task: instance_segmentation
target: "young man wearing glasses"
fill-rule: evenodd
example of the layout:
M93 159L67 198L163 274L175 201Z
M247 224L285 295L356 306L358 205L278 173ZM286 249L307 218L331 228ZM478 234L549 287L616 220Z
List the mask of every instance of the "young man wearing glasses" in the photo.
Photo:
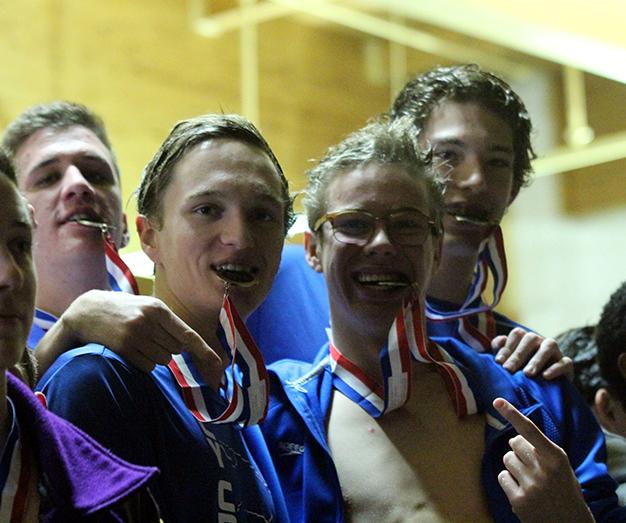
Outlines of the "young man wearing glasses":
M474 65L462 65L453 67L440 67L416 76L399 93L390 112L390 118L411 118L423 149L430 148L445 177L446 186L443 246L440 265L428 288L429 316L428 329L431 336L451 337L470 345L480 352L497 352L497 361L513 372L521 368L529 375L553 379L573 371L571 359L562 357L555 341L525 330L516 323L493 310L506 286L506 264L499 224L506 210L530 178L533 153L530 140L531 122L522 100L504 81ZM269 362L284 356L312 361L317 345L322 342L328 319L328 303L320 297L322 285L316 275L307 275L294 259L292 252L287 252L269 296L248 321L250 328ZM493 304L483 303L480 295L490 271L496 281ZM286 314L291 314L290 322L277 321Z
M374 122L335 145L311 172L305 205L311 230L305 241L308 263L326 278L332 326L328 343L322 347L312 364L285 359L271 366L271 403L262 428L284 491L292 521L340 522L419 521L495 521L499 522L556 520L584 522L594 520L590 508L599 520L618 521L626 516L615 506L614 485L600 461L602 436L590 413L565 381L537 383L520 372L511 375L492 359L451 338L439 346L426 339L423 309L426 290L440 260L443 211L443 184L417 150L410 121L400 119L390 123Z

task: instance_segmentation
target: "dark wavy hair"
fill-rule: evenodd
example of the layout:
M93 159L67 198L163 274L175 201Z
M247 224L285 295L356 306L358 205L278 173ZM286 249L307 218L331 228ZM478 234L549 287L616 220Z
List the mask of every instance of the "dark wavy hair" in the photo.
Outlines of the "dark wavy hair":
M560 334L555 338L563 355L570 357L574 365L574 385L581 394L590 407L594 404L596 392L601 388L607 388L607 383L601 375L598 359L598 348L594 337L595 331L595 326L586 326L570 329Z
M536 157L530 139L532 128L530 117L523 102L507 83L494 74L483 70L476 64L466 64L450 67L439 67L416 76L406 84L397 96L389 113L391 118L410 116L419 132L426 124L433 110L444 101L469 102L476 102L500 116L510 125L513 132L514 166L513 197L517 195L521 187L528 185L532 172L531 161Z
M602 375L608 384L608 388L612 395L619 399L626 410L626 378L621 374L618 364L618 359L621 354L626 352L626 281L611 295L608 302L604 307L596 330L595 337L598 348L598 359Z

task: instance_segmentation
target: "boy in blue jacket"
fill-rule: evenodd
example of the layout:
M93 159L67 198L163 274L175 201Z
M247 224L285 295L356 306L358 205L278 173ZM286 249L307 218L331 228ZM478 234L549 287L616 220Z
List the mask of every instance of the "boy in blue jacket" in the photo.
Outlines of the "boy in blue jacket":
M310 174L305 205L311 232L305 236L305 247L309 264L326 278L331 322L330 338L311 364L284 359L273 366L270 409L262 427L284 491L293 521L381 521L426 519L434 521L544 521L546 517L568 521L618 521L626 516L617 506L614 481L607 475L602 435L590 412L565 380L533 381L520 372L511 375L489 355L480 353L452 336L425 337L424 296L441 257L444 184L416 147L412 122L400 118L390 122L374 122L331 149Z

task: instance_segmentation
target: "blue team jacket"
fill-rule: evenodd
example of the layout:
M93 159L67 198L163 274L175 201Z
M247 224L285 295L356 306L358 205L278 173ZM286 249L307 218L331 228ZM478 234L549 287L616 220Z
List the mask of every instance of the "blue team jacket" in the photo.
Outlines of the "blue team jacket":
M481 471L482 484L492 517L497 522L518 522L497 480L498 473L503 469L502 458L509 449L508 440L517 434L512 426L493 409L492 402L496 397L503 397L515 405L551 439L565 450L583 490L584 496L597 521L610 522L626 521L626 510L618 507L614 480L608 475L605 463L605 448L603 436L592 414L567 380L552 382L527 379L522 372L511 374L496 363L490 355L480 354L452 339L437 339L438 343L444 347L463 371L475 395L479 411L486 415L485 447ZM343 522L343 502L337 473L330 454L325 427L328 418L333 390L328 362L328 346L324 345L313 364L288 360L279 361L271 366L271 400L267 418L261 427L281 482L291 520L297 522Z
M242 429L237 424L215 424L202 429L184 403L175 380L168 368L158 364L151 373L146 374L129 365L124 359L101 345L90 344L62 354L40 380L37 389L45 392L50 410L75 424L121 457L139 464L159 467L161 473L152 484L152 492L161 509L163 521L180 523L223 521L253 522L267 520L282 522L288 521L277 478L258 425ZM214 404L208 408L223 408L222 401L215 395Z

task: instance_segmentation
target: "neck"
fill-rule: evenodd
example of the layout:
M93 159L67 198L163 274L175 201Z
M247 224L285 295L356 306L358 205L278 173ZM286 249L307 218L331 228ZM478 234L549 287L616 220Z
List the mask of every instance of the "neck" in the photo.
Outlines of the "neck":
M479 253L479 244L465 242L461 239L455 238L444 238L441 260L436 272L432 278L427 292L428 296L455 304L462 304L466 298L473 279Z
M331 327L333 344L341 353L355 364L370 377L379 383L382 383L382 374L379 355L382 348L388 341L389 330L391 323L386 330L378 328L376 333L372 332L366 332L362 329L352 328L345 323L347 322L333 321L331 314Z
M182 320L203 339L208 346L222 359L222 366L208 365L206 359L201 357L195 352L190 352L194 364L205 383L215 391L219 388L224 372L228 365L229 359L229 348L223 346L217 334L217 329L219 321L220 309L214 310L193 311L180 300L171 290L164 279L160 278L157 273L154 285L154 296L160 299Z
M380 350L388 343L390 330L393 326L393 321L387 323L387 329L382 328L375 332L366 333L363 328L359 329L345 329L346 323L333 322L331 318L332 334L332 339L336 348L370 377L379 383L382 383L383 377L380 359ZM412 368L430 368L427 364L412 361ZM426 325L424 317L421 317L422 332L426 333ZM375 320L369 323L377 324ZM385 324L381 320L380 324Z
M9 417L9 412L7 396L7 386L6 369L2 369L0 372L0 449L4 448L9 435L11 421Z
M219 356L223 358L225 354L225 349L221 344L217 335L217 330L219 319L220 309L212 310L194 311L179 299L170 289L166 282L157 276L154 283L154 296L162 300L169 308L204 340Z
M79 295L93 289L110 290L107 271L103 253L96 253L90 256L78 256L74 254L66 257L58 256L51 256L37 261L36 266L38 279L37 294L37 307L59 317Z

